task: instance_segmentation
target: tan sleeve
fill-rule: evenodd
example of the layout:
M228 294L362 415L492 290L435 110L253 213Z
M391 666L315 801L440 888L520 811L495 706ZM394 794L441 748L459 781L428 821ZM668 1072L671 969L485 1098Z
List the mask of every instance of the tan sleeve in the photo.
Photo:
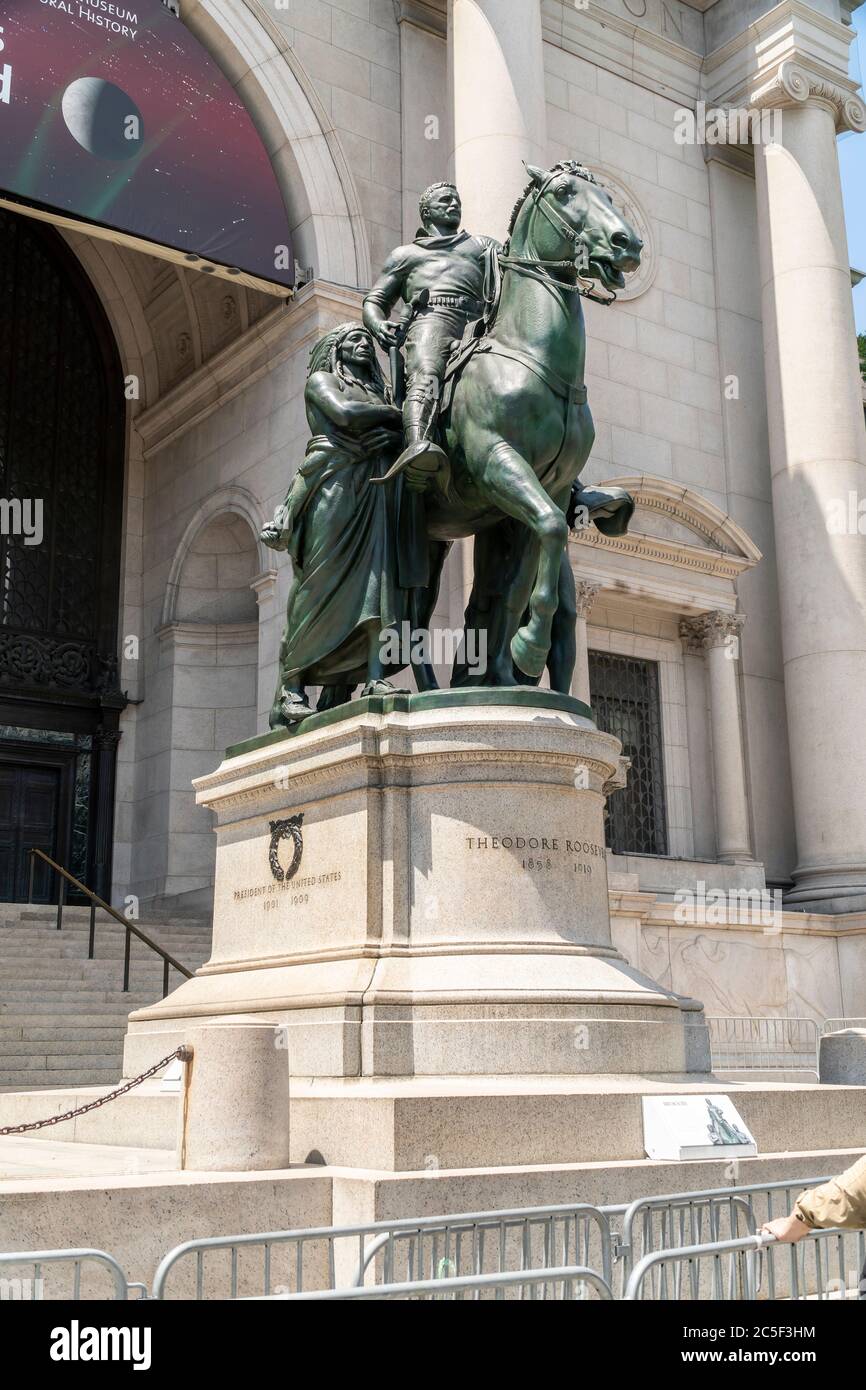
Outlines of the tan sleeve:
M801 1215L810 1227L824 1229L835 1227L850 1229L866 1229L866 1155L838 1177L819 1187L803 1192L795 1204L795 1211Z

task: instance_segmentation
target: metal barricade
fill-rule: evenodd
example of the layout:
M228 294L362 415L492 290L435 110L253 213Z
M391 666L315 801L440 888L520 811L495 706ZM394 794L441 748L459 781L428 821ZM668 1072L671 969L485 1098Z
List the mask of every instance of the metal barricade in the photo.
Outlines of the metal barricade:
M613 1296L609 1286L597 1272L581 1266L551 1267L537 1271L516 1271L400 1283L272 1295L271 1297L288 1301L305 1301L452 1300L469 1298L473 1301L482 1301L488 1298L499 1301L511 1296L526 1301L561 1301L588 1300L594 1293L600 1300L611 1300Z
M822 1026L822 1035L827 1033L841 1031L849 1029L866 1029L866 1017L841 1017L835 1018L825 1019Z
M647 1253L633 1268L623 1296L626 1301L783 1300L825 1300L859 1296L860 1273L866 1248L864 1233L835 1230L815 1230L795 1244L781 1244L774 1236L755 1234L746 1237Z
M749 1071L754 1072L805 1072L818 1078L818 1024L814 1019L802 1017L709 1016L705 1019L709 1030L712 1071L717 1072Z
M801 1179L676 1193L638 1199L628 1205L602 1207L611 1225L615 1269L614 1288L623 1291L631 1271L643 1256L657 1250L703 1244L725 1238L733 1239L756 1232L764 1222L789 1213L797 1197L805 1188L819 1185L829 1179L824 1176Z
M434 1218L414 1223L392 1224L383 1230L366 1246L352 1283L360 1287L372 1262L378 1259L383 1283L397 1282L400 1262L405 1263L405 1279L413 1280L426 1277L459 1277L467 1270L479 1275L492 1263L496 1269L505 1270L512 1261L520 1270L568 1264L569 1257L581 1259L584 1265L592 1258L609 1285L613 1260L609 1223L596 1207L586 1204L566 1206L517 1209Z
M76 1300L81 1298L82 1267L88 1263L105 1269L111 1277L114 1287L113 1300L127 1300L130 1290L136 1289L142 1297L147 1297L145 1286L138 1283L130 1283L118 1262L108 1253L97 1249L81 1248L0 1253L0 1267L23 1266L32 1268L32 1273L25 1278L18 1276L0 1276L0 1300L41 1301L45 1296L44 1265L71 1265L71 1291L64 1282L63 1290L57 1289L56 1296ZM105 1298L105 1293L90 1292L92 1298Z
M568 1266L596 1268L607 1285L611 1284L612 1254L609 1220L598 1208L585 1204L568 1205L395 1220L348 1227L326 1227L208 1238L187 1242L166 1253L155 1274L152 1297L164 1300L169 1276L179 1264L194 1260L194 1278L186 1274L181 1297L199 1299L207 1297L240 1298L257 1286L265 1296L358 1286L371 1276L381 1283L401 1283ZM220 1250L228 1255L207 1280L206 1257Z
M675 1249L698 1248L753 1236L765 1222L789 1213L802 1190L828 1182L826 1174L793 1180L667 1194L599 1208L581 1204L457 1214L347 1226L205 1238L180 1245L164 1256L154 1279L153 1298L239 1298L317 1292L353 1287L392 1285L567 1267L593 1268L618 1297L622 1297L632 1273L646 1257ZM773 1257L774 1297L793 1296L804 1272ZM174 1270L183 1288L167 1293L166 1283ZM226 1257L216 1268L207 1258L219 1251ZM857 1259L849 1247L845 1257L851 1271Z

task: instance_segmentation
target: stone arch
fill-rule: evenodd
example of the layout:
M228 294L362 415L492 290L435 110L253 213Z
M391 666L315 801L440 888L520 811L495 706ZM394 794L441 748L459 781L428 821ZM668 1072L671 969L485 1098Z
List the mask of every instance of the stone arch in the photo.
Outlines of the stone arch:
M190 521L176 550L166 585L161 622L165 625L180 620L178 602L182 586L184 568L197 538L219 517L233 515L240 517L247 523L254 537L259 573L269 572L271 568L267 551L260 539L260 533L265 523L264 515L257 500L251 492L239 486L230 486L213 493L204 501Z
M246 519L235 512L218 513L198 530L187 549L180 572L175 600L176 621L180 623L235 624L258 624L257 601L253 583L259 572L255 537Z
M258 724L261 633L258 580L261 576L260 513L255 499L244 488L228 487L208 498L190 522L175 553L163 606L163 621L156 632L162 698L167 716L168 732L164 752L168 769L165 816L167 830L161 850L165 862L157 890L161 909L207 910L213 881L214 848L211 813L196 805L193 780L218 764L227 746L255 735Z
M364 288L371 280L370 248L357 189L338 137L323 104L287 38L259 0L185 0L182 20L210 52L235 88L257 128L270 157L288 211L299 262L312 267L317 278Z
M761 552L741 525L698 492L674 481L647 474L623 476L608 481L602 486L615 486L625 488L635 499L639 507L661 517L665 517L694 533L700 544L723 551L755 565L761 558Z
M84 269L103 306L117 343L125 376L136 375L140 383L139 397L130 400L130 412L133 417L160 396L155 346L149 323L126 260L126 253L116 244L106 239L88 236L76 231L67 231L63 235Z

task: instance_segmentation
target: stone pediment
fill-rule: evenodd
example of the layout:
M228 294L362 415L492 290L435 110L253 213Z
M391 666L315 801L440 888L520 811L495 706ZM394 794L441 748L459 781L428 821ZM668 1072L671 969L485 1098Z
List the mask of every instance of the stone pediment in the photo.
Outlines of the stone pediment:
M679 603L683 611L723 602L725 592L733 605L733 587L740 574L760 561L762 555L744 529L729 515L695 491L663 478L633 475L609 479L598 485L623 487L636 499L637 507L627 536L606 538L593 526L573 534L576 574L593 573L605 588L623 589L657 602Z

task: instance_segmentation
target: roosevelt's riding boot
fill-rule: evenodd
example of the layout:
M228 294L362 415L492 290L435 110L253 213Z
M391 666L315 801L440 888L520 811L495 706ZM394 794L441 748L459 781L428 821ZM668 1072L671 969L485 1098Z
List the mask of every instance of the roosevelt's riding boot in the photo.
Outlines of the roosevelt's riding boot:
M438 412L438 403L414 398L410 394L404 405L403 413L406 447L381 481L387 481L405 471L407 484L411 490L423 491L434 474L448 464L448 457L444 450L430 438Z

